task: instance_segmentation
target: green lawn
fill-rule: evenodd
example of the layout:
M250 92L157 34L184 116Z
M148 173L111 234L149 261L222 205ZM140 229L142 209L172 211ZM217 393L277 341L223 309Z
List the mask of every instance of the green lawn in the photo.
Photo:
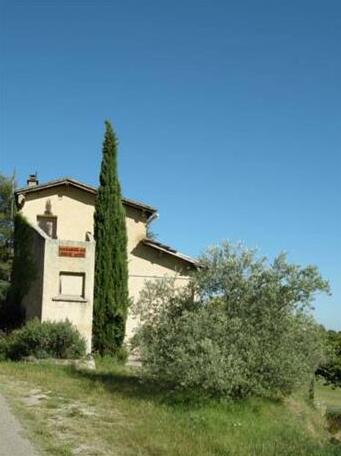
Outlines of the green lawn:
M330 386L326 386L321 382L316 383L315 393L316 399L322 406L327 408L330 407L341 407L341 388L333 388Z
M220 403L212 401L192 404L186 396L182 397L148 382L143 382L135 373L121 367L102 362L96 372L79 372L63 367L8 362L0 364L0 390L7 396L32 437L48 455L63 456L73 455L92 456L184 456L341 456L341 446L329 444L322 415L301 398L290 398L284 403L255 399L235 404Z

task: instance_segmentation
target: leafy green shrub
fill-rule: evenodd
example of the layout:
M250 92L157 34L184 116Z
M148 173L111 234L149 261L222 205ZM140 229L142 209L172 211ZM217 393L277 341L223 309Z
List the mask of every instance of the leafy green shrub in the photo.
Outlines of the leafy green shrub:
M113 354L113 358L116 362L124 364L127 361L128 357L128 351L125 345L123 345L117 349L116 350L114 356Z
M326 412L326 416L329 433L330 431L333 435L341 430L341 407L337 406L333 406L335 407L327 407Z
M85 355L85 342L75 327L68 321L62 322L40 322L37 318L28 322L25 326L10 333L6 338L5 349L5 353L8 358L16 360L29 356L33 356L37 358L46 358L51 357L68 359L81 357Z
M19 213L15 215L14 228L14 255L11 273L11 283L8 290L7 296L0 309L0 328L6 331L21 327L25 320L25 311L21 304L24 297L28 292L32 283L35 279L37 275L37 267L35 259L33 241L33 230L29 223L23 215Z
M96 366L99 365L103 368L110 370L113 366L116 366L122 364L123 366L126 362L128 357L128 352L127 348L123 345L117 349L116 350L114 354L101 356L101 355L95 353L94 355L96 362Z
M211 250L201 258L202 267L192 278L187 286L177 288L175 279L171 279L148 283L134 307L141 320L141 326L132 342L139 350L145 372L154 377L173 383L179 387L203 390L210 394L238 398L256 395L271 397L288 394L296 387L310 379L323 354L323 347L318 327L309 313L314 291L328 291L328 285L320 276L316 268L310 266L306 268L288 264L284 255L279 255L271 265L264 258L258 259L254 252L239 246L235 247L226 243L219 247Z
M316 372L317 376L322 377L326 384L331 385L334 387L341 387L341 331L329 330L325 332L326 342L328 350L328 355L326 359L318 368Z
M0 361L4 360L6 359L8 355L9 343L9 339L4 332L0 331Z

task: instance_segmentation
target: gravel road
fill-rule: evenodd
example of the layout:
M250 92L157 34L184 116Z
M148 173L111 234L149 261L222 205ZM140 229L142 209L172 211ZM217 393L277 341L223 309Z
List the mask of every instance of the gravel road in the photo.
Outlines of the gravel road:
M4 397L0 395L0 456L38 456L37 452L33 447L29 440L25 437L23 429L19 422L10 410L7 402Z

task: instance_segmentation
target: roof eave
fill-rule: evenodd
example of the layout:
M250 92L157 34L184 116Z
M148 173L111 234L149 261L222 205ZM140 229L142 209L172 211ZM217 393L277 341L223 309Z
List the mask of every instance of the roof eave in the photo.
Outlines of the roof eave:
M196 268L200 268L200 263L195 259L183 254L179 252L174 249L166 248L159 245L152 240L148 239L144 239L142 242L146 245L162 252L168 254L188 263L192 266Z
M86 191L95 195L97 194L97 188L88 184L84 184L74 179L68 178L63 178L43 184L31 187L24 187L20 188L15 191L15 195L31 193L42 191L51 188L63 185L71 185L82 190ZM150 215L157 213L157 209L153 207L128 198L123 197L122 200L125 205L141 210L145 212Z

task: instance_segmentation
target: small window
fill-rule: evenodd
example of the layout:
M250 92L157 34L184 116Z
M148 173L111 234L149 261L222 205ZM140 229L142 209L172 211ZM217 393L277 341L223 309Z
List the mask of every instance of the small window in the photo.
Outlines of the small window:
M60 295L80 297L84 298L85 282L85 273L80 273L60 272L60 289L59 291Z
M57 237L57 217L55 216L47 216L43 215L41 216L37 216L37 222L39 227L49 236L54 239L58 238Z

